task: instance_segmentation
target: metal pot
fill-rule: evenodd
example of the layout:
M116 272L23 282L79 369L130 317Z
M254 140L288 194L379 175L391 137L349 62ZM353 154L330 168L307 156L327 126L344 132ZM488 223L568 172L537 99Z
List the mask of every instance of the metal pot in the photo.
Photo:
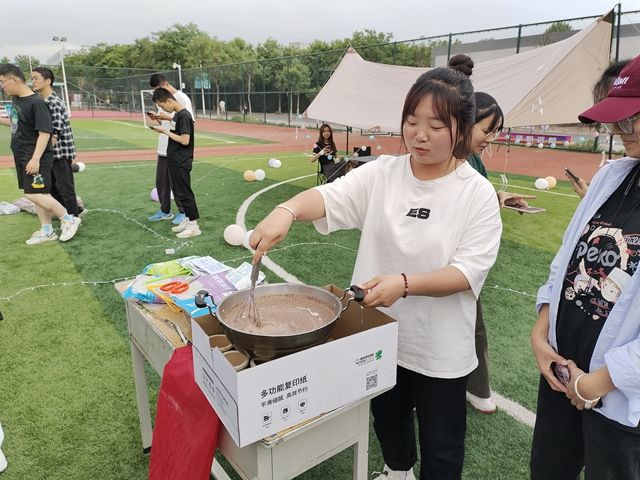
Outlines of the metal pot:
M326 324L317 329L301 333L286 335L262 335L246 333L229 326L224 314L231 309L245 303L250 293L250 289L242 290L231 294L224 298L217 307L215 314L227 336L237 349L246 351L252 358L260 360L269 360L293 353L322 343L329 337L336 321L352 300L362 301L364 297L363 291L358 286L352 286L346 290L342 299L322 288L308 285L283 283L259 285L255 289L255 299L275 295L291 295L312 298L323 303L331 309L332 317ZM207 291L201 290L196 295L195 304L200 307L211 306L207 299L211 297ZM349 291L354 293L343 308L342 301Z

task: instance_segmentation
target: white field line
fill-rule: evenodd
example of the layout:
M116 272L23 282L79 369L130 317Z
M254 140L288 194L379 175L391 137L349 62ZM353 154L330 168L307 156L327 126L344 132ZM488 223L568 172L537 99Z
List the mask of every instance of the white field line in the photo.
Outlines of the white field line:
M499 408L513 418L533 428L535 421L535 414L519 404L495 392L492 392L492 397ZM252 202L259 196L268 191L281 185L316 175L311 174L283 181L269 186L256 192L247 198L241 205L238 210L236 217L236 224L240 225L246 230L245 220L247 211ZM291 283L304 283L293 275L289 273L283 268L272 260L265 256L262 264L286 282ZM492 288L501 288L496 286ZM525 292L516 292L520 294Z
M205 138L215 140L223 143L230 144L235 144L238 142L228 140L228 139L217 137L208 133L202 132L198 132L197 137L200 138ZM148 128L135 122L127 122L112 120L107 120L107 122L122 125L129 127L133 127L143 129ZM105 138L103 137L76 137L79 138Z
M521 405L493 391L492 392L492 397L497 407L502 410L510 416L530 427L533 428L535 424L536 415Z
M294 178L273 184L263 189L256 192L247 198L241 205L238 210L236 217L236 224L240 225L246 230L245 220L247 211L253 200L265 192L284 184L311 177L316 175L315 173ZM289 273L276 263L266 256L264 256L262 261L265 266L275 274L286 282L289 283L304 283L292 274Z
M526 187L521 186L513 184L509 184L505 186L507 189L511 189L511 188L523 190L532 191L539 193L550 194L559 196L572 197L578 198L578 194L568 194L546 190L542 190L534 188ZM502 183L496 182L490 182L493 184L501 187L505 187Z
M198 164L211 165L218 167L225 167L226 164L243 161L256 161L265 160L265 155L257 157L237 156L231 156L227 157L223 160L198 160L194 161L194 165ZM127 164L121 165L114 165L101 163L95 164L90 164L90 171L96 170L109 169L138 168L147 168L151 167L155 168L156 164L149 161L137 161L135 162L127 162ZM15 176L15 168L9 168L5 169L0 169L0 176L5 175ZM293 158L298 156L301 154L293 153L288 153L283 155L278 155L279 158Z

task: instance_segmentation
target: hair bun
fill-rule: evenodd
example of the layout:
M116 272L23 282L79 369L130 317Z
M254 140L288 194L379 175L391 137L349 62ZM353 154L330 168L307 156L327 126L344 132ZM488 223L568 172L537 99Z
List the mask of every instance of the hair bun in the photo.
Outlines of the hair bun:
M448 67L453 69L469 77L472 75L474 64L473 60L468 56L464 54L457 54L450 58L448 65Z

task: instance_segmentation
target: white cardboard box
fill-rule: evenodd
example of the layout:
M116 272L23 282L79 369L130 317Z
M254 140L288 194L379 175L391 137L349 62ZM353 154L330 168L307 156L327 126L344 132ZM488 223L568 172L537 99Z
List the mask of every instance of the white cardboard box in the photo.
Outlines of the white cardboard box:
M335 340L250 368L236 372L219 350L210 348L208 335L222 331L219 323L211 315L192 320L192 336L194 348L194 370L196 381L237 445L242 447L310 419L395 385L396 377L398 327L396 321L376 309L366 309L351 301L350 306L338 319L331 335ZM334 286L325 287L340 297L343 291Z

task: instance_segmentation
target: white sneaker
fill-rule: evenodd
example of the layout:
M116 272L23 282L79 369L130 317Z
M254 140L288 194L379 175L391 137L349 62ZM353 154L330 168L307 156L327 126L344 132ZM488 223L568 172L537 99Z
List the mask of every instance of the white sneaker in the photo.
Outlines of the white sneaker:
M491 414L495 412L497 408L491 397L487 398L482 398L472 394L466 391L466 399L469 404L477 411L484 414Z
M379 473L381 474L372 480L416 480L414 475L413 468L407 471L396 471L392 470L385 464L382 472L374 472L373 474Z
M192 225L187 225L184 230L183 230L175 235L179 238L187 238L201 235L201 232L198 225L196 224L190 224Z
M180 232L181 232L186 229L189 222L189 218L185 218L181 223L171 228L172 231L177 233Z
M44 243L50 241L54 241L58 239L58 235L54 232L48 234L41 230L37 230L39 231L34 232L31 237L24 242L28 245L34 245Z
M63 220L61 222L61 228L62 232L60 236L60 241L64 242L69 240L75 236L79 227L82 222L81 218L77 217L73 217L71 221L67 221Z

